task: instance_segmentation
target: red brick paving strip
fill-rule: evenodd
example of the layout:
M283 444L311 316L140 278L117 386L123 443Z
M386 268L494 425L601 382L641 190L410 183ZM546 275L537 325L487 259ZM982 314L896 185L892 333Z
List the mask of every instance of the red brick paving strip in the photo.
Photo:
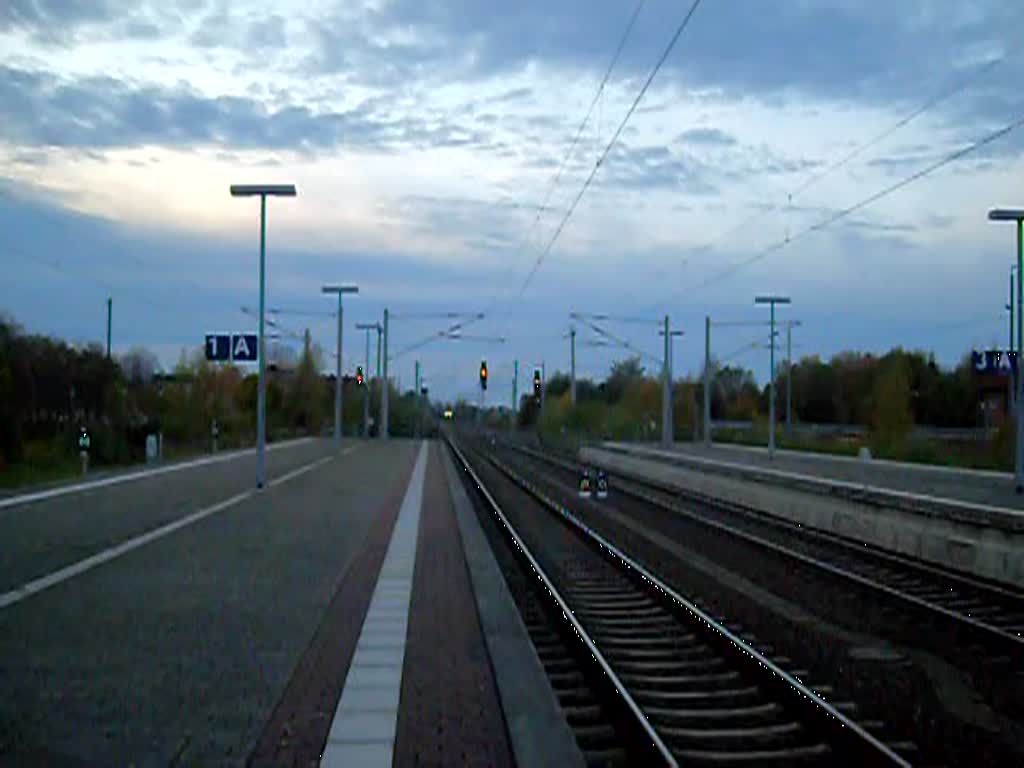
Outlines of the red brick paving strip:
M430 450L420 524L394 755L395 766L428 765L514 766L514 762L492 670L479 622L469 573L437 443Z
M318 766L376 582L415 462L411 460L392 492L382 503L368 532L363 547L344 575L310 644L306 650L247 762L248 766Z

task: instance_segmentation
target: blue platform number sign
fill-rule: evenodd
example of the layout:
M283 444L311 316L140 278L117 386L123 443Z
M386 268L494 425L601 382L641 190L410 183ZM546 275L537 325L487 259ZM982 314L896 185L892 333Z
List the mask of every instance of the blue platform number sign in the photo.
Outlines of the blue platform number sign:
M208 361L225 361L254 362L258 360L258 346L256 334L206 334L205 339L205 356Z
M995 350L972 351L972 362L975 373L980 374L1015 375L1017 368L1017 351Z
M230 359L231 353L231 337L227 334L207 334L205 337L205 349L206 359L210 361L226 361Z
M231 355L233 360L245 362L255 362L258 358L257 334L234 334L231 339Z

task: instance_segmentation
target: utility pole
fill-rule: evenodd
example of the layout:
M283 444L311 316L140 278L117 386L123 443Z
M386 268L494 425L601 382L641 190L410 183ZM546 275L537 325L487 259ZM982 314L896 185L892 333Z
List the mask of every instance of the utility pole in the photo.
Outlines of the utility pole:
M666 339L665 356L665 378L663 394L663 418L662 441L664 445L671 445L674 441L674 423L672 397L672 353L671 338L684 335L682 330L669 331L669 319L666 314L664 330L660 331L658 335L664 335Z
M365 331L365 364L363 402L363 436L369 438L369 424L370 374L370 342L369 331L374 330L377 334L377 380L380 381L380 343L382 327L378 322L372 323L356 323L356 329Z
M791 397L792 389L791 385L792 381L792 340L791 335L793 323L787 323L787 370L786 393L786 432L788 436L791 431Z
M518 407L518 394L517 390L518 384L518 358L514 362L514 370L512 386L512 416L511 425L513 430L515 429L517 421Z
M376 361L376 378L379 380L381 376L381 349L382 327L379 323L376 323L377 338Z
M415 436L419 438L420 394L420 360L414 360L414 383L415 387L414 392L414 401L417 405L416 410L416 423Z
M703 440L706 446L711 444L711 438L710 399L710 342L711 320L710 316L706 316L705 329L705 363L703 381L704 388L703 407Z
M388 431L389 429L388 418L389 383L388 378L388 337L389 315L388 309L385 308L383 322L383 372L381 408L380 418L381 422L380 428L380 438L384 440L389 439ZM380 365L380 356L378 359L378 365Z
M369 335L370 327L365 327L365 367L363 399L363 438L369 438L369 384L367 380L369 376L370 348L370 339Z
M111 356L111 344L112 322L112 297L108 297L107 302L107 322L106 345L106 358L109 360Z
M336 364L336 376L334 420L334 440L336 445L340 445L343 429L343 383L342 379L343 345L343 304L342 299L344 294L349 293L353 294L358 293L358 288L354 285L326 285L322 287L322 294L337 294L337 341Z
M662 445L669 446L673 441L673 435L671 411L671 383L670 360L669 360L671 340L669 328L669 317L666 313L664 320L664 336L665 340L664 353L663 378L662 425Z
M577 401L576 386L576 354L575 345L576 331L573 326L570 330L570 366L571 370L570 393L570 401L572 406L575 406Z
M541 380L541 416L544 412L546 399L546 362L541 362L541 371L542 375Z
M1014 288L1014 272L1016 269L1016 265L1011 265L1010 274L1010 281L1009 302L1006 306L1009 312L1009 351L1012 360L1015 347L1014 342L1014 299L1015 295ZM1013 406L1015 401L1014 383L1015 379L1012 368L1008 383L1007 414L1013 412Z
M790 304L790 298L777 295L769 295L755 297L755 304L770 304L770 377L769 381L770 387L769 414L769 458L773 458L775 449L775 370L774 366L775 338L775 304Z

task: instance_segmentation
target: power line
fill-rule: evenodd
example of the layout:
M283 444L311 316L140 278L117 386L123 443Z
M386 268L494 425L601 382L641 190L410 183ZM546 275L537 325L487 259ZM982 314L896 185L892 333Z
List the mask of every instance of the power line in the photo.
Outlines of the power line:
M789 202L847 164L868 149L875 146L926 112L964 90L969 84L990 72L1019 50L1023 43L1018 43L1001 56L994 59L957 81L950 87L937 93L906 115L875 136L856 146L840 159L819 172L812 174L801 184L787 196ZM692 256L699 255L710 250L725 238L744 229L749 225L779 210L782 206L778 203L772 203L716 236L708 242L691 252Z
M590 328L595 332L612 342L642 357L661 365L663 361L636 347L627 341L609 332L588 320L580 316L579 320Z
M457 319L461 318L468 319L483 319L484 314L477 312L434 312L412 313L392 313L390 318L403 320L416 319Z
M822 230L855 212L883 198L997 140L1007 135L1024 124L1024 114L1011 123L964 147L944 157L938 161L865 198L854 204L836 212L816 223L763 249L751 257L735 263L719 273L703 281L700 287L707 287L722 281L744 267L761 260L773 253L784 249L794 241L814 232Z
M876 145L929 110L957 94L973 81L990 72L1003 62L1020 48L1020 42L1007 52L957 81L951 87L937 93L917 108L869 140L857 146L839 160L809 178L789 195L790 200L814 186L822 179L844 166L850 161L868 149Z
M587 110L577 129L572 141L562 160L558 169L550 181L541 205L536 209L536 214L525 237L516 250L516 257L509 263L513 270L519 255L526 249L538 226L542 215L548 208L549 201L579 143L581 136L593 113L594 108L598 104L612 72L647 0L639 0L617 45L616 49ZM491 309L497 298L496 297L491 300Z
M570 312L570 318L586 318L596 321L606 321L623 323L628 324L651 325L659 325L661 321L657 318L651 317L625 316L602 313L592 313Z
M599 158L570 206L567 210L546 246L539 255L519 290L518 297L522 296L560 236L584 195L624 129L627 123L684 31L702 0L694 0L689 10L683 19L640 90Z
M757 339L746 343L729 354L723 357L717 361L720 365L731 361L748 351L749 351L758 347L765 342L763 338L759 338Z
M483 317L483 313L475 313L467 315L468 319L464 319L451 325L447 328L433 333L414 343L404 348L392 355L388 355L388 361L395 360L410 352L417 350L441 338L450 338L452 334L457 332L468 325L470 325Z
M336 318L336 312L321 311L301 310L274 308L269 308L265 310L269 314L298 316L324 318Z

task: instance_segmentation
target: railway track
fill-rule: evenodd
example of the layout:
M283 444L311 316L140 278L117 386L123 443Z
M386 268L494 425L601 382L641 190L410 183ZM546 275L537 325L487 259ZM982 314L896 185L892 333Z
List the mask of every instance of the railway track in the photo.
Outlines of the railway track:
M704 527L717 530L808 565L922 611L940 616L967 631L974 640L993 646L1000 652L1024 653L1024 594L1005 586L990 582L828 532L802 526L753 508L616 471L614 480L614 491L674 513ZM575 475L578 464L528 448L508 446L533 460Z
M457 444L448 442L478 498L546 606L549 614L559 618L557 640L547 644L556 657L568 651L581 667L566 670L570 685L583 686L600 700L595 705L609 716L611 730L591 723L591 736L602 733L609 738L603 747L610 762L651 765L909 765L898 754L659 579L495 457L474 453L472 462ZM517 520L533 509L523 530L517 529ZM595 702L583 699L579 706L593 709ZM535 554L529 545L539 543Z

